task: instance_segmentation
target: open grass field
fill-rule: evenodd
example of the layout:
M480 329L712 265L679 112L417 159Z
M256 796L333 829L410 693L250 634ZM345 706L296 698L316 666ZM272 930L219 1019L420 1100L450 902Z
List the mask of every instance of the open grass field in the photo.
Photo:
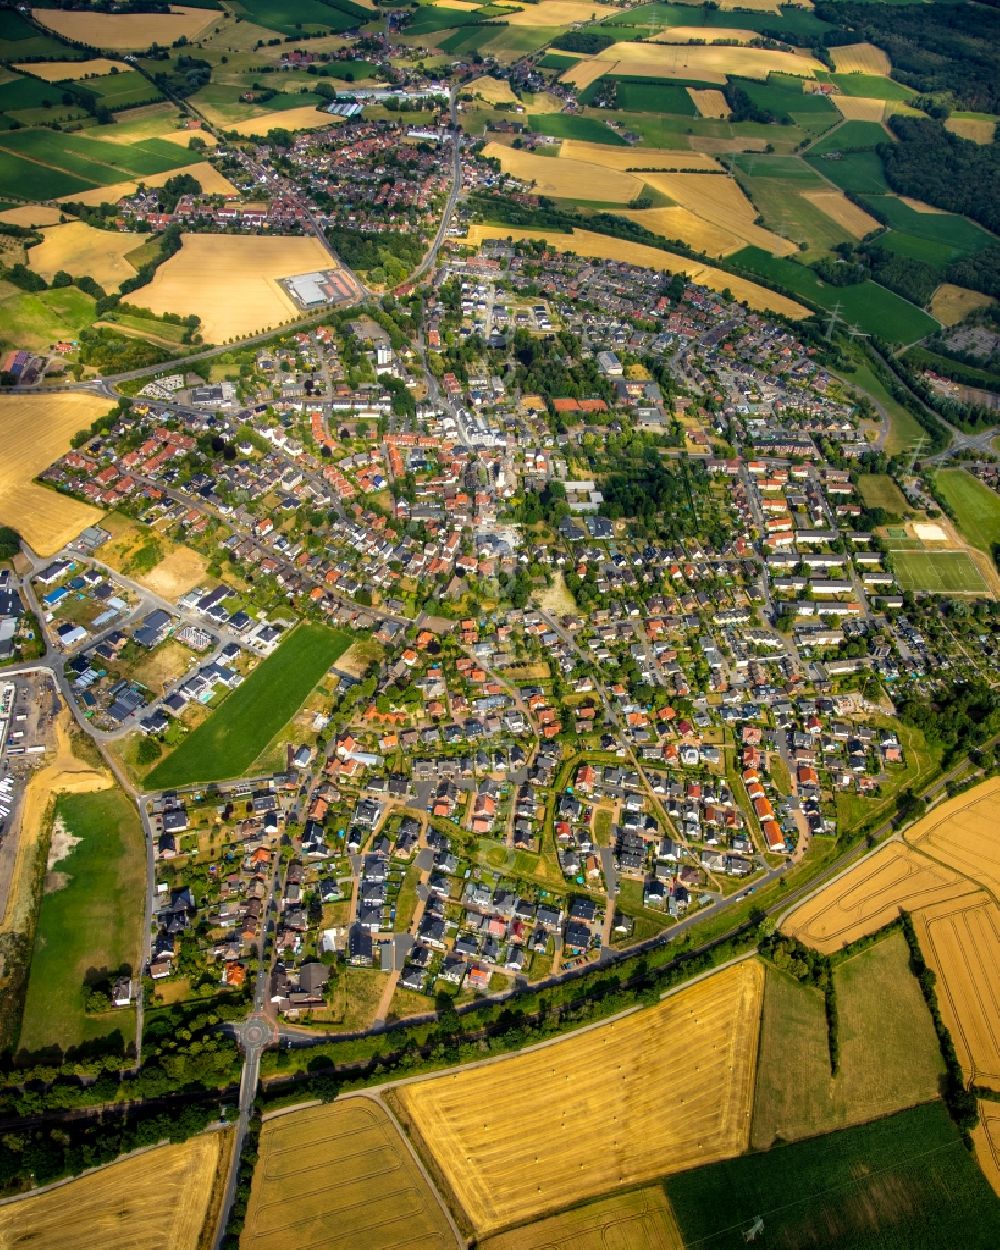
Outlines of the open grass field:
M807 261L826 255L838 244L849 241L854 236L810 197L814 194L824 194L820 181L806 164L794 157L744 154L736 158L739 181L761 218L764 226L796 244L806 245L802 257ZM832 197L841 196L839 192L827 188L825 195Z
M617 1195L576 1208L480 1242L481 1250L524 1250L527 1245L533 1250L685 1250L664 1192L656 1186Z
M467 85L467 89L477 96L492 104L502 103L515 104L519 103L508 81L504 79L499 79L487 75L473 80Z
M70 193L61 191L62 179L71 178L88 184L83 189L113 184L128 176L143 178L147 175L170 173L190 163L190 153L186 148L155 138L140 139L128 144L112 143L79 133L65 134L39 129L0 132L0 143L5 161L15 163L36 182L40 173L54 179L51 187L36 198L49 198Z
M293 1245L325 1250L400 1250L404 1247L450 1248L456 1241L438 1199L429 1188L406 1144L383 1108L367 1098L349 1098L328 1105L271 1117L264 1125L241 1245L249 1250L289 1250Z
M118 786L97 792L62 795L57 802L49 871L39 913L18 1047L31 1051L53 1046L69 1047L119 1029L127 1036L135 1026L132 1011L116 1010L101 1014L85 1013L86 977L91 970L113 975L124 964L135 972L139 961L146 861L144 840L136 810ZM69 851L56 860L60 849Z
M808 316L807 311L794 301L757 284L706 265L648 245L637 244L589 231L575 229L565 234L528 228L475 224L470 225L467 238L474 246L488 238L541 239L557 250L564 250L578 255L614 260L671 273L684 273L695 283L719 291L729 290L737 300L743 301L757 311L775 311L794 319Z
M930 302L929 309L932 315L945 326L952 326L965 319L970 313L989 306L992 301L990 297L982 293L944 282L937 288Z
M125 68L121 63L102 57L97 57L84 60L62 60L47 62L32 62L14 66L14 68L33 75L47 82L77 81L96 76L106 75Z
M838 87L842 93L867 98L881 99L887 102L905 102L911 100L916 93L912 88L885 75L856 72L824 75Z
M83 329L93 324L95 304L94 298L71 286L37 292L25 292L10 284L0 281L0 344L40 351L47 351L59 340L76 340Z
M34 483L33 478L69 449L71 436L109 411L110 401L83 394L12 396L0 398L0 434L3 438L4 454L0 463L0 523L14 525L36 553L51 555L87 525L97 522L102 514L96 509Z
M857 73L888 76L891 74L891 64L887 55L883 50L870 43L857 43L831 48L831 54L836 72L842 74Z
M962 594L981 595L990 593L987 582L967 552L961 551L892 551L892 569L903 590L920 591L933 594Z
M528 123L534 133L543 134L562 139L589 141L602 145L625 147L624 140L614 131L607 126L603 118L588 116L570 115L549 111L529 116Z
M946 469L939 472L935 479L937 488L954 511L961 531L973 546L990 555L995 544L1000 543L1000 496L965 470L959 469Z
M483 156L499 159L503 171L530 184L537 193L560 198L578 198L624 205L637 197L642 189L642 180L637 176L613 170L593 162L560 157L556 159L537 155L493 142L484 147Z
M819 991L802 985L772 968L767 968L751 1142L753 1148L768 1149L777 1140L792 1141L864 1122L935 1098L943 1066L938 1041L918 984L908 967L908 950L902 934L897 932L837 967L834 974L839 1028L840 1060L836 1077L830 1071L824 999Z
M185 784L240 776L297 710L317 682L353 640L348 633L308 623L299 627L232 693L208 721L204 722L149 774L146 781L149 788L166 789Z
M781 925L783 931L825 954L831 953L860 938L876 931L895 918L901 909L911 911L973 892L975 885L944 865L936 863L899 842L891 842L875 851L793 910Z
M987 888L995 897L1000 893L1000 841L994 836L1000 821L1000 778L993 778L935 808L905 833L906 841L926 855Z
M141 181L147 187L154 188L162 185L171 178L180 174L188 174L197 179L205 195L235 195L237 188L208 161L198 161L178 168L151 175L143 175ZM114 203L121 198L132 194L138 185L137 180L128 180L57 197L66 200L79 202L89 206L98 205L105 202Z
M937 995L942 1017L949 1030L968 1082L1000 1090L1000 1035L997 1028L997 1005L1000 1000L1000 910L995 899L981 892L922 909L914 915L914 923L925 959L937 975Z
M891 477L886 474L861 474L858 480L858 489L866 506L870 508L880 507L889 512L901 515L908 511L909 506L905 498Z
M1000 1204L967 1150L942 1103L934 1102L864 1125L710 1166L667 1179L665 1188L686 1245L722 1250L742 1250L745 1232L759 1215L765 1221L765 1244L787 1250L927 1250L940 1245L961 1246L963 1250L993 1250L1000 1238Z
M32 15L40 24L73 41L104 49L130 51L145 49L156 43L167 48L182 36L191 41L220 15L214 10L171 5L170 13L99 13L87 10L35 9Z
M100 230L79 221L75 221L43 229L43 243L29 250L28 257L30 267L48 281L60 270L79 276L91 277L108 292L118 291L122 283L135 275L136 270L124 257L143 241L138 234Z
M747 1145L763 974L760 964L745 960L667 998L661 1004L538 1049L496 1063L398 1087L392 1094L480 1236L618 1186L632 1184L716 1158L740 1153Z
M43 1193L0 1206L0 1243L8 1250L59 1246L60 1250L88 1250L99 1245L103 1250L196 1250L206 1220L219 1160L227 1145L225 1133L205 1133L181 1143L163 1146L121 1161Z
M275 279L331 267L330 255L314 237L272 236L258 237L184 234L182 249L158 268L152 282L133 293L130 301L157 313L199 314L205 341L218 344L275 326L299 314L294 304Z
M593 66L601 65L600 73L614 72L625 75L677 78L724 86L728 75L764 79L771 73L783 73L804 77L813 77L816 71L823 69L822 64L806 54L736 46L679 46L651 43L616 43L566 72L562 79L581 88L594 80Z

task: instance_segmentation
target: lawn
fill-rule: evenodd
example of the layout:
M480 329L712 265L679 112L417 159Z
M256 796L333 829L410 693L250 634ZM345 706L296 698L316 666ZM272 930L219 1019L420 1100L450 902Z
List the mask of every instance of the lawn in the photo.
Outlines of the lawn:
M988 554L992 554L994 546L1000 542L1000 496L963 469L947 469L938 473L935 480L939 492L954 511L960 529L972 545Z
M994 1250L1000 1242L1000 1201L990 1188L942 1104L935 1102L865 1125L708 1166L670 1179L664 1184L686 1245L735 1250L744 1246L744 1234L758 1216L764 1220L766 1245L790 1250L936 1250L944 1246L972 1250Z
M908 969L908 951L901 933L894 934L838 966L834 974L839 1024L840 1061L837 1076L831 1076L824 1001L820 991L801 985L785 974L768 966L751 1138L753 1147L767 1150L775 1140L793 1141L860 1123L935 1098L943 1066L935 1033L917 982Z
M963 551L904 551L894 550L891 557L893 570L901 587L905 590L939 593L986 594L988 590L985 580L969 555Z
M349 633L309 623L298 628L226 700L214 714L185 739L179 747L153 769L145 781L149 789L163 789L239 776L254 760L302 704L314 686L353 640Z
M124 965L135 971L139 956L146 861L143 837L136 812L122 791L116 787L99 792L60 796L55 813L78 844L53 867L63 885L42 896L19 1045L28 1051L57 1045L66 1048L120 1029L127 1039L134 1029L134 1014L121 1009L101 1014L85 1013L85 979L89 972L114 973Z
M882 508L888 512L900 515L907 511L909 505L894 481L886 474L864 474L859 477L858 487L866 506L870 508Z

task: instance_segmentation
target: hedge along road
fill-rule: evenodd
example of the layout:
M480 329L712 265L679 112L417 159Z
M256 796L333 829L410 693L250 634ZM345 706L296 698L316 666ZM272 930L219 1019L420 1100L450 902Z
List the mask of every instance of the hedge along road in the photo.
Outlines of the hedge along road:
M158 764L146 779L147 790L170 789L188 784L229 779L243 773L296 712L326 672L354 639L350 633L317 624L302 624L280 644L276 651L259 665L210 718L190 734L169 756Z

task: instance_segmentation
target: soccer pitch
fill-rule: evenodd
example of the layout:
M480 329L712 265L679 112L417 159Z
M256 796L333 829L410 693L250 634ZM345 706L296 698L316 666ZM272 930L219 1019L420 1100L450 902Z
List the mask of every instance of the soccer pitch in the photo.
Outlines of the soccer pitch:
M911 551L893 550L891 555L893 568L900 586L905 590L937 593L988 594L988 588L982 575L968 554L963 551Z

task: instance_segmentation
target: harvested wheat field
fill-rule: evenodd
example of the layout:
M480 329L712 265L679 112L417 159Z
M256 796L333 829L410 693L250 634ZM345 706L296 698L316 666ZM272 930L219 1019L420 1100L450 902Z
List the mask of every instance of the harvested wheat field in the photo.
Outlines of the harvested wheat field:
M275 279L329 268L333 265L329 254L314 237L272 236L257 237L183 234L181 250L159 267L152 282L132 294L131 301L156 313L173 312L183 315L194 313L200 316L205 341L218 344L281 324L300 313Z
M80 221L74 221L44 229L42 243L28 250L28 262L33 270L49 282L60 269L75 276L85 275L93 279L108 292L117 292L123 282L135 276L136 270L125 258L125 254L139 246L144 240L144 236L128 232L115 232L97 229Z
M708 222L681 206L670 206L638 210L621 210L619 214L639 224L670 241L679 240L696 250L710 256L722 257L739 250L745 246L745 240L739 235L716 224Z
M996 897L1000 892L1000 839L996 836L1000 825L1000 777L995 777L935 808L906 832L905 840L926 855L946 865L985 887Z
M232 131L242 136L265 136L270 130L279 128L294 131L332 127L341 123L343 119L337 116L321 112L315 106L309 105L281 111L267 113L235 123L227 122L220 123L220 128L226 131Z
M703 169L710 172L723 172L721 165L710 157L684 149L640 148L619 147L582 140L565 139L559 148L559 159L570 159L589 162L616 171L640 170L673 171L684 169Z
M830 51L837 74L856 73L890 76L892 67L888 55L881 49L870 43L863 42L855 44L833 47Z
M524 92L522 101L526 110L529 115L546 115L563 111L564 105L564 100L548 91L532 93Z
M40 24L71 40L95 47L114 50L138 50L148 48L155 42L167 48L182 35L191 41L217 17L217 13L207 9L172 6L169 13L100 13L90 10L33 9L32 16Z
M619 204L627 204L642 192L642 180L638 177L591 162L571 159L544 157L492 142L483 149L484 156L498 159L504 172L532 185L535 192L558 198L575 198Z
M756 246L779 256L785 256L798 251L797 245L756 224L757 211L734 178L724 173L716 175L680 173L655 173L642 176L645 182L704 221L729 232L748 245Z
M615 67L614 62L599 61L595 58L581 57L576 64L568 69L560 76L558 82L574 84L581 92L602 76L611 72Z
M196 1250L209 1206L224 1134L207 1133L178 1144L159 1147L111 1165L41 1194L27 1196L0 1207L0 1243L5 1249L57 1247L61 1250L89 1250L97 1245L103 1250Z
M996 130L996 121L987 118L959 117L951 116L945 122L945 129L960 137L982 145L989 145L993 143Z
M469 83L467 89L484 100L491 104L519 104L518 98L514 93L508 81L487 75L476 79Z
M759 311L776 311L792 319L801 319L810 315L803 306L788 298L752 282L659 248L634 243L589 231L575 229L565 234L528 228L484 225L474 222L469 228L465 241L476 247L485 239L540 239L556 250L566 251L580 256L613 260L670 273L683 273L693 282L717 291L729 290L734 298Z
M963 320L972 312L990 305L992 301L990 297L982 293L950 284L942 284L934 291L929 308L932 316L946 326L954 325Z
M40 555L51 555L87 526L99 520L102 514L99 510L48 488L34 483L32 479L70 449L71 437L109 411L112 405L108 400L85 394L39 395L10 396L0 397L0 435L5 453L0 458L0 523L15 526L29 545Z
M383 1107L368 1099L356 1096L320 1107L274 1116L264 1124L241 1245L250 1250L286 1250L298 1246L337 1250L400 1250L404 1247L453 1248L457 1242L441 1204L424 1179L408 1147Z
M937 974L937 997L943 1020L948 1027L967 1081L1000 1091L1000 909L992 898L980 893L919 910L913 918L920 945L928 964Z
M686 44L692 41L701 41L709 45L720 40L733 41L744 44L760 37L758 33L747 29L694 26L670 26L654 35L649 42L660 44Z
M42 79L47 82L55 82L81 79L108 74L116 70L123 71L126 67L120 62L101 57L85 60L41 62L31 62L15 65L14 68Z
M44 766L32 774L26 786L20 818L20 830L7 898L0 931L7 933L26 931L35 905L33 888L35 867L41 839L45 831L46 813L54 795L58 793L89 793L108 789L114 784L110 773L96 769L75 755L71 733L72 717L63 703L53 724L54 750L49 752Z
M862 937L875 932L896 918L902 908L908 911L975 892L976 886L944 866L936 864L900 842L891 842L875 851L793 910L781 924L781 930L824 954L834 952Z
M841 190L831 189L806 190L801 192L802 197L813 205L858 240L868 233L879 228L880 223L852 201L851 202Z
M867 121L882 124L886 113L886 102L880 100L842 94L838 94L831 97L833 102L845 120Z
M218 146L218 139L209 131L202 129L181 128L163 133L160 137L167 141L182 147L189 147L192 139L197 138L209 149Z
M978 1103L979 1123L972 1133L976 1157L983 1172L995 1192L1000 1196L1000 1106L994 1102L985 1100Z
M741 1153L748 1145L763 979L762 966L748 959L666 998L661 1004L508 1059L397 1087L391 1094L466 1213L478 1236L622 1185L629 1185Z
M711 118L727 118L732 114L722 91L711 89L701 89L688 87L687 92L695 106L700 116Z
M719 8L723 11L740 10L779 13L780 0L720 0ZM813 7L812 0L801 0L799 7L809 9Z
M22 205L0 212L0 223L28 228L46 226L57 224L60 220L62 215L59 209L46 205Z
M715 155L742 152L764 152L768 146L766 138L745 136L725 138L692 135L688 137L688 141L694 151Z
M141 180L144 187L155 188L161 186L170 179L182 174L187 174L197 179L204 193L212 195L232 196L237 194L237 188L208 161L200 161L184 167L153 175L144 175ZM123 197L132 195L138 186L138 181L132 180L92 189L61 197L63 201L78 202L88 206L94 206L104 203L114 203Z
M683 78L725 85L727 75L764 79L773 72L811 78L823 65L809 55L736 46L679 46L649 43L618 43L605 49L590 60L566 71L562 80L582 86L581 73L596 64L604 65L603 72L610 72L611 68L621 75ZM600 75L592 74L588 82Z
M551 27L572 25L576 23L602 19L617 12L616 7L593 0L540 0L504 16L504 22L513 27Z
M618 1195L552 1216L508 1233L502 1233L481 1243L481 1250L524 1250L527 1245L533 1250L684 1250L682 1238L668 1200L660 1187L649 1187Z

